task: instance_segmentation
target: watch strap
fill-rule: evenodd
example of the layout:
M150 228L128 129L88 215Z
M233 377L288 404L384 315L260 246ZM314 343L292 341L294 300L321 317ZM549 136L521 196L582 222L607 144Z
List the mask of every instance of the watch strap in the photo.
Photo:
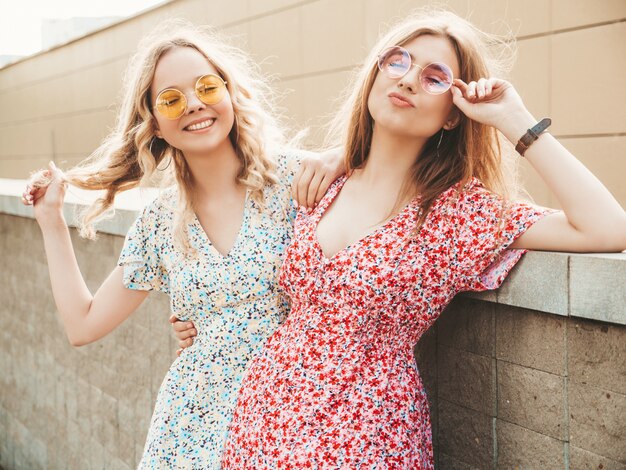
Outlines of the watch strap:
M551 124L551 118L543 118L534 126L527 130L527 131L519 140L516 145L515 149L522 157L531 144L538 139L539 135L545 131Z

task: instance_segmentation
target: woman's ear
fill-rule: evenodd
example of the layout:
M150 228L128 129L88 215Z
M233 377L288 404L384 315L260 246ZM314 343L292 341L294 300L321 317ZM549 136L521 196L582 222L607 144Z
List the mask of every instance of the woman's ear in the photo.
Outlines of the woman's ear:
M458 108L454 107L451 111L446 121L443 126L444 129L449 131L453 129L459 125L461 117L461 114Z

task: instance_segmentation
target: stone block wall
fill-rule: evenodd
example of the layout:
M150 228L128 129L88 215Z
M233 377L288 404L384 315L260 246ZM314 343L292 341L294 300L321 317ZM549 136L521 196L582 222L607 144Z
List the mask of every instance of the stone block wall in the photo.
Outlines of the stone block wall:
M458 296L416 347L415 356L430 399L437 468L446 470L489 469L626 469L626 314L617 323L583 319L504 304L504 299L523 299L518 283L544 262L545 285L564 276L547 268L574 266L573 261L559 262L557 254L530 253L499 291L483 294L481 298ZM176 344L170 330L167 296L152 293L138 312L112 334L97 343L80 348L71 348L56 317L40 232L33 219L0 213L0 299L0 466L6 469L132 469L140 458L157 390L175 354ZM124 238L103 233L95 243L72 235L80 266L93 292L114 266ZM616 303L625 295L623 282L610 292L589 292L598 299L597 304L617 318ZM626 256L620 255L606 263L618 279L626 267ZM536 306L538 301L527 291L528 302Z
M168 298L161 294L151 294L139 310L112 334L97 343L80 348L73 348L67 340L57 315L51 292L41 234L33 219L0 215L0 250L3 268L0 272L0 437L0 465L6 469L120 469L135 468L142 451L156 394L167 369L175 357L175 342L170 332ZM94 292L115 265L124 239L118 236L103 235L94 243L79 238L73 230L72 236L79 263L90 289Z
M428 336L416 346L416 357L422 374L430 376L427 382L433 415L433 428L440 469L545 469L626 469L626 330L624 326L589 320L556 316L542 312L466 298L457 298L444 313Z

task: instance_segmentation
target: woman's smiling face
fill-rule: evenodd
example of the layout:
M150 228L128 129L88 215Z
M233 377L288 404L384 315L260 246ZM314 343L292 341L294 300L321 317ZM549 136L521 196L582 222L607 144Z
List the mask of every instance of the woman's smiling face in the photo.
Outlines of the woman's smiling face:
M418 82L421 69L431 63L442 63L448 65L452 71L454 77L459 77L460 68L454 48L448 39L438 36L427 34L413 39L402 45L410 54L414 65L402 78L390 78L379 70L368 97L368 109L374 121L374 128L381 127L391 133L419 138L427 138L439 131L450 118L453 111L452 95L450 91L437 95L427 93Z
M151 100L153 106L159 93L164 89L173 88L183 92L187 100L187 108L183 115L175 119L169 119L161 115L156 110L152 110L157 124L156 135L172 146L182 151L186 156L210 154L224 145L230 145L229 135L234 123L234 112L230 95L226 89L223 99L214 105L208 105L202 102L195 93L195 86L199 77L209 74L220 75L215 67L196 49L189 47L176 47L163 54L157 64L150 91Z

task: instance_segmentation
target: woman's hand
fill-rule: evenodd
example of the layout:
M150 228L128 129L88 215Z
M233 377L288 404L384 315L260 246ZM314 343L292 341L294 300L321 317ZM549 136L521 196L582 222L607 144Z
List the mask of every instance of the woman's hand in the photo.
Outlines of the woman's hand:
M53 162L50 161L48 170L42 170L32 175L22 196L22 202L26 205L33 205L35 217L41 228L45 228L46 224L56 222L63 219L62 210L67 183L61 170L59 170Z
M524 154L525 159L534 167L563 208L564 213L550 214L533 225L512 244L513 248L555 251L580 252L621 252L626 246L626 214L620 205L602 183L550 134L545 133ZM454 103L467 117L481 123L495 127L514 145L537 121L526 108L517 92L510 83L500 79L490 78L467 84L460 80L455 80L451 89Z
M302 161L299 169L294 178L292 186L293 197L298 205L309 209L314 207L323 197L331 183L345 172L345 168L343 160L343 152L341 148L336 148L321 154L316 154L312 153L306 156Z
M511 83L497 78L482 78L477 81L473 81L468 84L459 79L455 79L451 89L454 103L461 112L471 119L483 124L493 126L502 132L515 143L523 135L527 128L537 123L524 105L521 98Z
M188 321L182 321L177 318L173 313L168 320L172 325L173 330L176 337L179 341L179 349L175 352L179 357L184 348L190 347L193 343L193 338L198 334L192 322Z

